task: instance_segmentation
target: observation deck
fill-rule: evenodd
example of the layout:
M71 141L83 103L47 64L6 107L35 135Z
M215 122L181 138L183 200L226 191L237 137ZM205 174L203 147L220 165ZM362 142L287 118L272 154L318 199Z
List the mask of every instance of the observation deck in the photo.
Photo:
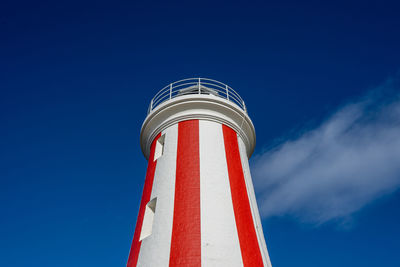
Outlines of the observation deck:
M247 113L247 109L245 103L238 93L229 86L221 82L215 80L204 78L190 78L174 82L164 87L155 95L151 101L147 112L147 116L142 126L140 137L142 151L145 157L149 157L151 143L158 134L167 128L181 121L197 119L212 121L225 125L236 131L246 145L248 158L253 153L255 145L255 128L250 118Z
M221 82L215 80L204 78L188 78L171 83L160 90L154 97L151 101L148 110L148 114L155 110L158 106L164 102L172 99L178 97L186 95L194 95L198 94L209 95L222 98L227 100L235 104L241 108L247 114L247 110L243 100L237 92L229 86Z

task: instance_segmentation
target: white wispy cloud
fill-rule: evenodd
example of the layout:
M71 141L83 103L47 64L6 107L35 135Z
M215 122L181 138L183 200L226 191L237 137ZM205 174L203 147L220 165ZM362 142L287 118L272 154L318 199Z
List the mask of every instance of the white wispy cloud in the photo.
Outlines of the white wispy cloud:
M349 219L354 213L381 196L392 193L400 187L400 90L394 78L360 100L346 105L339 109L319 126L313 129L303 130L301 135L295 138L289 138L261 154L256 156L252 162L252 173L259 202L261 215L265 218L273 216L292 216L303 222L311 223L316 225L335 220L343 222ZM381 92L392 92L386 95Z

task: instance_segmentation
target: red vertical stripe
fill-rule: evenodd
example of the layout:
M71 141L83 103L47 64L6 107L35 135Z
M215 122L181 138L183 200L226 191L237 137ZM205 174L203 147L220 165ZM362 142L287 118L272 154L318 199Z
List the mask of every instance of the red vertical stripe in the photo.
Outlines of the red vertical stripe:
M143 222L145 207L150 200L153 185L154 177L157 161L153 161L154 157L156 142L161 135L161 132L154 140L151 146L150 153L145 181L138 216L130 253L128 260L127 267L133 267L137 265L138 258L141 245L141 241L139 241L140 234Z
M223 124L223 131L225 148L227 163L232 199L235 217L241 251L243 263L245 267L249 266L250 267L263 266L263 261L255 230L250 206L246 188L240 155L238 141L236 132Z
M200 200L200 180L199 145L199 120L182 121L178 125L178 138L177 155L176 178L174 207L173 224L170 257L170 266L201 266L201 251Z

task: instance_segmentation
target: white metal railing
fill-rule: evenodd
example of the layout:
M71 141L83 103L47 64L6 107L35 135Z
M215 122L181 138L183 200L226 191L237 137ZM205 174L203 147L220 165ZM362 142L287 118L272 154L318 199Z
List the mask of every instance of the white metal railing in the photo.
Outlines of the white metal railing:
M212 95L223 98L234 103L240 107L243 111L247 113L247 109L243 100L237 92L227 85L218 81L210 79L204 78L189 78L178 81L172 83L161 89L154 97L151 101L148 111L148 114L152 112L157 106L164 102L173 98L185 95L194 94L203 94Z

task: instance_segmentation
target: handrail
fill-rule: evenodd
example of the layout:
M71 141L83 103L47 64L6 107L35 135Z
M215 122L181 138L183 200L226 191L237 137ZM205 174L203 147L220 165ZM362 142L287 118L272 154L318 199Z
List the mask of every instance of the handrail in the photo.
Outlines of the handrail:
M171 83L160 90L156 94L151 101L148 110L148 114L152 112L159 105L164 102L180 96L194 94L207 94L223 98L235 104L241 108L246 114L247 112L246 106L243 100L237 92L229 86L225 84L218 81L206 78L188 78Z

